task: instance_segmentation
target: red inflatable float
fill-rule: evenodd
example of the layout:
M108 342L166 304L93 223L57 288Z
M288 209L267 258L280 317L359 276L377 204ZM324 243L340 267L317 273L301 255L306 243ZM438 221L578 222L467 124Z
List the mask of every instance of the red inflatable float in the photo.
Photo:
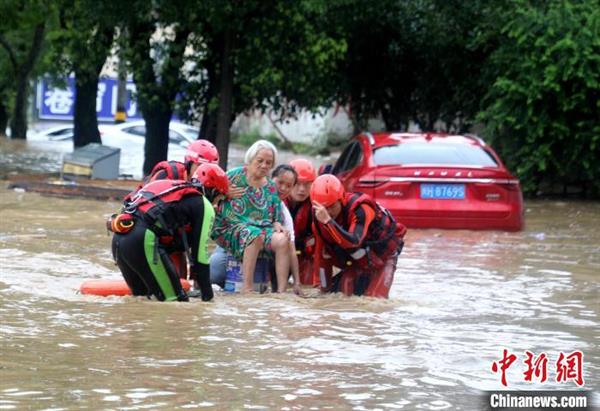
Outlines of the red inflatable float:
M84 282L80 287L80 294L103 296L122 296L131 295L131 291L123 279L100 279L98 280L89 280ZM182 288L187 292L190 288L190 283L185 279L181 279Z

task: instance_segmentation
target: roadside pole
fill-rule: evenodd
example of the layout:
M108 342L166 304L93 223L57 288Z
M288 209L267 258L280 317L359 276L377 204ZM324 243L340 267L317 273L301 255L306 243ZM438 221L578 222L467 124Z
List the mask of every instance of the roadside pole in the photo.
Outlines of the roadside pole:
M122 56L119 56L118 71L117 94L117 105L114 119L116 124L125 122L127 117L126 112L127 93L126 82L126 63Z

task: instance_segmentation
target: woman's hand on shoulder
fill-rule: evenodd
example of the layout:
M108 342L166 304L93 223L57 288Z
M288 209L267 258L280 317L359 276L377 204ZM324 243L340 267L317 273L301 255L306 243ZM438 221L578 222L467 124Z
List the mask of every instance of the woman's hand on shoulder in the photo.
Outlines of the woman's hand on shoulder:
M242 197L245 191L244 187L239 187L234 185L230 183L228 190L227 197L230 201L232 199L236 199Z

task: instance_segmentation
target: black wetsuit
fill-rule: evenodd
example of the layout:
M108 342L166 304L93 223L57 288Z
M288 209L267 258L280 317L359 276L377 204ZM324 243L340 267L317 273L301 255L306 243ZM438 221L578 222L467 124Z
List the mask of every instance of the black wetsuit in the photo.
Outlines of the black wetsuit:
M168 255L175 251L189 252L191 256L191 278L196 279L200 287L203 301L208 301L214 297L210 282L207 245L214 220L215 211L209 201L198 193L198 195L188 194L177 201L162 203L161 221L158 225L169 229L163 230L145 216L134 213L134 228L126 234L114 233L112 244L113 256L131 290L133 295L154 295L157 299L170 301L174 300L187 301L187 296L181 285L178 273ZM173 235L165 235L168 230Z

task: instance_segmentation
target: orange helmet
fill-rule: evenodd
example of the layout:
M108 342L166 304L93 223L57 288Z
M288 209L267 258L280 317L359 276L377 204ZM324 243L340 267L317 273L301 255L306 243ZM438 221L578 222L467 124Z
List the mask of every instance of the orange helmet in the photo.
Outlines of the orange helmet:
M311 162L305 159L295 159L290 162L290 165L294 168L298 175L298 182L311 182L315 181L316 177L316 171Z
M319 203L327 207L329 207L339 200L342 200L345 192L343 185L338 178L331 174L324 174L316 178L311 187L310 194L311 201Z
M217 164L207 163L201 163L195 171L192 178L192 183L199 182L202 186L207 194L210 191L216 191L222 194L227 194L229 182L227 175Z
M185 156L185 162L191 162L195 164L204 163L219 163L219 156L217 148L210 142L207 140L201 139L191 143L187 148Z

